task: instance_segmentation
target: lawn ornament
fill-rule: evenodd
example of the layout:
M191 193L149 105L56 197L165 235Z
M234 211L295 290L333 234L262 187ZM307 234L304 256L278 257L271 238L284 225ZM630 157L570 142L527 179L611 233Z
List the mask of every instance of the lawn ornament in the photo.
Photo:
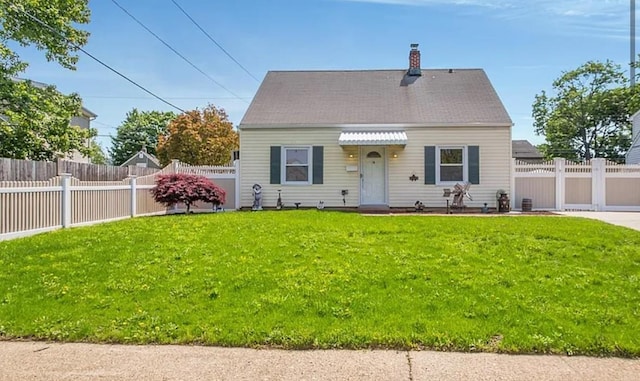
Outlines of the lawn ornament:
M424 210L424 204L420 201L419 200L415 202L414 206L415 212L423 212Z
M276 209L279 210L283 208L283 205L281 197L281 190L278 190L278 197L276 205Z
M262 188L260 184L254 184L252 188L252 192L253 194L254 200L252 208L253 211L257 211L262 210Z
M464 204L464 199L465 197L472 201L472 197L469 192L469 190L471 183L466 182L462 184L458 183L454 187L452 194L454 195L453 200L451 204L452 208L457 208L462 209L466 207Z
M471 184L467 182L461 183L456 183L452 190L448 189L444 189L444 197L454 196L450 206L447 198L447 214L450 214L450 209L459 209L464 210L465 207L464 202L465 197L469 199L469 200L473 200L471 194L470 196L469 189Z
M317 209L320 210L324 209L325 205L324 206L324 201L320 200L322 201L319 201L317 205Z

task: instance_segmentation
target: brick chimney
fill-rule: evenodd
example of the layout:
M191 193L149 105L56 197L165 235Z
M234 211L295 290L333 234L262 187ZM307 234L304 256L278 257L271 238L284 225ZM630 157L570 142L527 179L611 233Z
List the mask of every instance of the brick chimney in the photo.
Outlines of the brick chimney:
M409 56L409 64L408 76L421 76L421 71L420 52L418 49L419 44L411 44L411 48Z

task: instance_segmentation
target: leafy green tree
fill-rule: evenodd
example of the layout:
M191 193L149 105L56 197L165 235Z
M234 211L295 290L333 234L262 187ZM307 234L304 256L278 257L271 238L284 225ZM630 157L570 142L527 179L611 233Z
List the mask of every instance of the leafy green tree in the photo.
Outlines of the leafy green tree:
M117 129L116 135L112 140L112 146L109 151L112 159L113 165L120 165L130 158L144 147L146 147L148 153L155 155L159 137L165 133L169 124L176 116L173 112L147 111L139 111L135 108L126 114L125 119Z
M101 145L96 142L92 140L90 143L88 155L92 164L100 164L104 165L109 163Z
M157 151L160 162L164 165L168 164L172 159L177 159L185 163L195 165L224 165L230 161L232 151L238 148L239 140L238 135L224 110L209 105L205 109L188 111L180 115L170 123L166 134L160 137Z
M86 44L89 33L77 28L76 24L85 24L89 22L90 12L88 5L88 0L0 0L0 57L2 61L2 74L15 75L27 68L27 64L20 60L19 56L7 46L8 41L14 41L23 46L31 45L44 52L47 60L56 62L68 69L74 69L78 60L77 47ZM52 28L55 33L29 16L33 16ZM64 36L66 40L60 37Z
M80 98L74 94L67 96L61 94L52 86L33 86L31 82L14 80L27 68L27 63L21 60L19 55L9 47L9 43L13 42L23 46L32 46L44 52L47 59L57 63L66 68L73 70L78 59L76 47L86 44L88 33L77 28L78 24L88 23L90 14L86 0L0 0L0 156L41 160L50 160L58 156L62 156L75 150L87 155L86 140L95 132L80 129L69 124L72 117L80 114ZM55 31L53 31L36 21L32 16L41 20Z
M12 80L4 82L0 81L0 94L4 94L0 114L0 157L37 160L53 160L57 157L65 156L75 150L87 157L89 150L87 140L95 135L95 130L89 130L69 125L72 117L79 114L81 109L79 97L74 94L67 96L61 94L52 86L40 87L34 86L28 81L19 81Z
M546 158L563 157L575 160L588 160L597 157L619 160L623 157L630 145L631 127L628 119L636 102L633 89L626 87L626 78L620 67L610 61L602 62L590 61L574 70L564 73L552 83L554 95L550 96L544 91L536 96L533 108L534 127L537 134L545 136L547 142L539 147Z

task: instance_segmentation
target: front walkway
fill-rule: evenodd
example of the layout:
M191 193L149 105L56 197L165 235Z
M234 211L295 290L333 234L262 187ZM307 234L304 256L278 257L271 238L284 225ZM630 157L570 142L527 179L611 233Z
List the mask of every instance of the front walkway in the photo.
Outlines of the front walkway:
M0 380L114 380L301 380L406 380L410 381L429 380L563 380L637 380L640 373L640 360L612 358L569 357L565 356L476 354L420 351L391 351L377 350L349 351L345 350L309 351L261 350L252 349L187 346L139 346L76 344L58 344L42 342L0 342Z
M612 224L626 227L640 231L640 212L590 212L586 211L584 212L558 212L558 214L573 217L579 217L595 219Z

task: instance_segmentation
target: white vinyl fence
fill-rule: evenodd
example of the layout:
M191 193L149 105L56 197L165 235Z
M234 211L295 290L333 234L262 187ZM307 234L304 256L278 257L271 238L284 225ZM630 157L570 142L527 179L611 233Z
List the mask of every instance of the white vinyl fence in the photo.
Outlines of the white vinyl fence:
M175 161L173 163L175 173L183 173L199 175L206 177L211 180L217 185L225 190L226 194L226 201L223 207L227 210L234 210L240 208L240 188L239 190L240 182L238 177L239 171L239 161L236 161L226 166L194 166ZM197 203L191 207L195 210L211 210L213 205L205 203Z
M0 240L16 238L67 227L85 225L139 216L168 213L167 208L155 202L149 190L155 186L155 179L158 174L181 173L190 173L204 175L212 180L227 192L227 203L223 206L228 210L236 209L239 204L237 197L237 161L233 166L221 167L193 167L174 161L172 164L152 175L140 177L133 176L121 181L81 181L68 174L63 174L46 181L0 181ZM211 210L211 205L194 207ZM168 212L182 209L179 205Z
M619 164L602 159L594 159L586 163L578 163L559 158L552 161L541 163L527 163L514 160L513 166L512 187L514 194L512 198L512 209L521 210L522 200L526 198L532 200L533 210L554 210L558 211L573 210L600 211L640 211L640 165Z

